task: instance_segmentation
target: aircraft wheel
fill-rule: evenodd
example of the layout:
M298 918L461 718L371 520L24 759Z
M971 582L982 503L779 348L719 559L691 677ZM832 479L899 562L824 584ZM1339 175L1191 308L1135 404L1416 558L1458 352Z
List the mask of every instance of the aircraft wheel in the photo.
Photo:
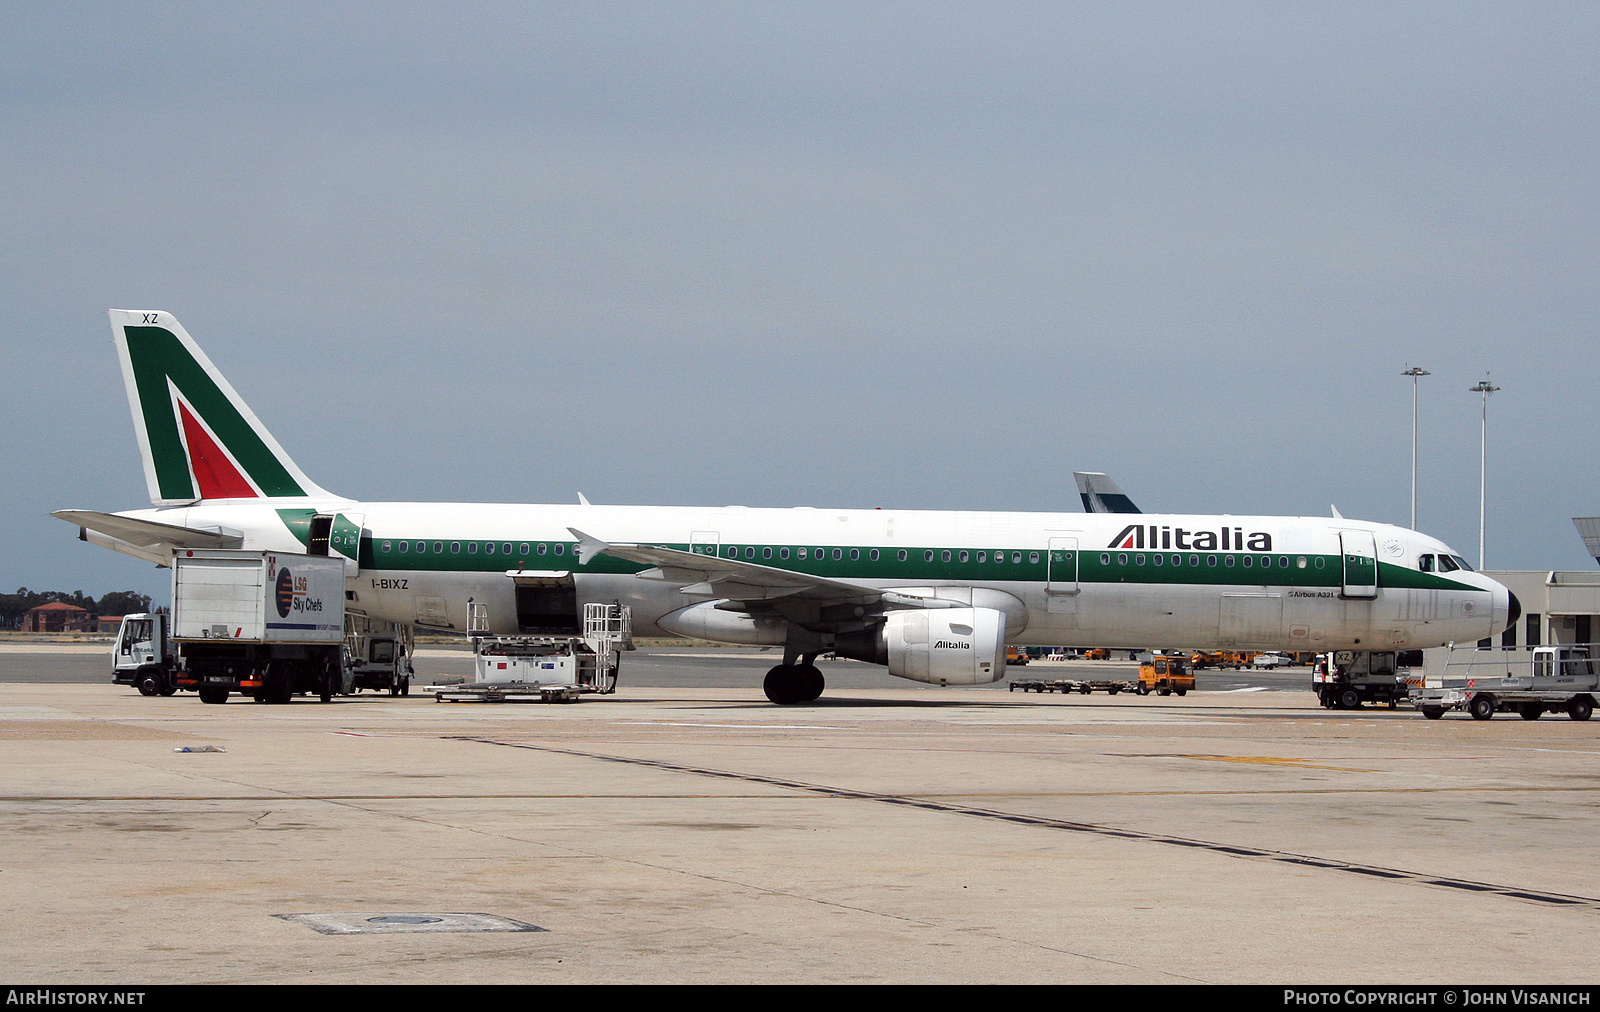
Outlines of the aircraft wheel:
M1518 712L1522 719L1531 721L1540 719L1544 711L1542 705L1535 703L1525 703L1518 706Z
M786 705L802 701L797 686L796 667L787 665L779 665L770 669L764 680L763 689L770 701L780 705Z
M1579 721L1586 721L1590 719L1593 709L1593 702L1587 696L1581 696L1570 700L1568 707L1568 714L1571 719Z
M1436 720L1441 719L1444 713L1444 708L1436 706L1426 706L1421 708L1424 717L1430 720Z
M1495 702L1492 694L1481 693L1474 696L1469 705L1469 711L1472 717L1477 720L1490 720L1495 714Z
M825 680L820 670L813 665L800 665L796 670L799 702L810 702L820 697L825 688Z

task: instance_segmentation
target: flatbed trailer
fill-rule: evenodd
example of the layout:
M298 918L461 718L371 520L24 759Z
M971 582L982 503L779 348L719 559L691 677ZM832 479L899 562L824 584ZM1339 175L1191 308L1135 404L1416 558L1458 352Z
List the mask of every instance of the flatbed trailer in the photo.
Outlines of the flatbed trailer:
M1055 692L1089 694L1095 691L1103 691L1113 695L1126 691L1131 692L1137 691L1137 683L1131 681L1111 680L1047 679L1015 679L1008 683L1008 691Z
M514 703L521 702L539 702L550 703L578 701L584 691L575 685L543 685L538 683L507 682L503 683L466 683L450 686L429 686L427 690L433 692L436 702Z
M1412 701L1427 719L1438 719L1449 710L1465 709L1476 720L1489 720L1498 712L1516 712L1525 720L1536 720L1545 713L1565 712L1572 720L1588 721L1600 696L1600 644L1572 644L1568 645L1486 648L1463 646L1452 647L1444 671L1439 676L1425 675L1423 687L1413 692Z

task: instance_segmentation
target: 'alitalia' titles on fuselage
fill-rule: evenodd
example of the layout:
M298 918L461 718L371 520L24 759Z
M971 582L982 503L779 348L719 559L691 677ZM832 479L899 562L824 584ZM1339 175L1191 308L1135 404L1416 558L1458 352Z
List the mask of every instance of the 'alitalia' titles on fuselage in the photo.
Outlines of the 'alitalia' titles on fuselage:
M1273 548L1272 535L1262 530L1246 534L1243 528L1223 525L1218 530L1191 530L1187 528L1140 524L1129 524L1108 543L1107 548L1212 551L1240 551L1271 552Z

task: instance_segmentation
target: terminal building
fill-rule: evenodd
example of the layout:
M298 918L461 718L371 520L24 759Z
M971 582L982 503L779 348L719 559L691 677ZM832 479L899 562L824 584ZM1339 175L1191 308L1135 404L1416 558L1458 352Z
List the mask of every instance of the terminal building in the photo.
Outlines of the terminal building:
M1524 647L1550 645L1594 643L1600 634L1600 571L1484 571L1486 575L1502 583L1516 595L1522 607L1522 616L1516 623L1502 632L1497 640L1481 640L1479 646Z

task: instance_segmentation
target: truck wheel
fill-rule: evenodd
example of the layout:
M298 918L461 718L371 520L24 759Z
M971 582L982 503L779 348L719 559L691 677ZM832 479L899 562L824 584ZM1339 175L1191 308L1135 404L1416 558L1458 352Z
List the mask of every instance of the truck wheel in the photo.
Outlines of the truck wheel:
M1590 719L1593 709L1593 702L1588 696L1578 696L1569 701L1568 712L1570 718L1577 721L1586 721Z
M1420 709L1424 716L1430 720L1436 720L1441 719L1445 711L1443 707L1435 706L1425 706Z
M229 690L221 688L203 687L199 689L199 695L203 703L210 704L221 704L226 702L229 694Z
M1360 694L1354 688L1347 688L1339 695L1338 700L1340 708L1348 710L1355 710L1360 708L1362 701Z
M1473 697L1469 705L1469 711L1472 717L1477 720L1488 720L1493 717L1496 709L1494 697L1490 694L1480 693Z
M162 687L162 679L159 671L154 669L147 669L140 672L136 679L136 686L140 694L146 696L155 696L159 694Z
M1149 686L1140 683L1136 690L1137 694L1143 696L1149 694Z
M1180 688L1173 690L1177 696L1181 697L1186 695L1187 690Z
M402 678L400 685L400 696L409 696L409 678Z
M1522 719L1530 721L1539 719L1542 715L1544 711L1542 705L1535 703L1523 703L1518 708L1518 712Z

